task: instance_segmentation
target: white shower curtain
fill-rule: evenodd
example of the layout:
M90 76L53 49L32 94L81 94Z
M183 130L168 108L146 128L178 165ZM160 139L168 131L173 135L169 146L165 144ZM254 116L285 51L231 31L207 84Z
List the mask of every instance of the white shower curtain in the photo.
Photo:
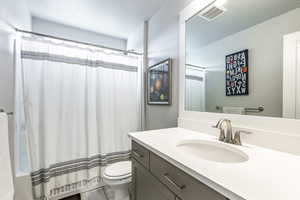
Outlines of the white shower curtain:
M101 184L101 166L114 161L130 159L130 145L127 132L139 130L141 122L140 89L140 72L141 60L139 56L121 54L116 52L54 40L26 36L21 40L21 63L16 69L17 98L20 94L23 99L16 106L19 117L19 127L23 127L28 139L29 153L31 162L33 191L35 199L48 199L74 192Z

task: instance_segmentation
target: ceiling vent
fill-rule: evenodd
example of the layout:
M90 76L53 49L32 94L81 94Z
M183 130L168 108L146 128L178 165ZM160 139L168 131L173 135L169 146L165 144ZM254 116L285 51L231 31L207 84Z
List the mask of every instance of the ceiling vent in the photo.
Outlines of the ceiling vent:
M214 20L218 17L222 15L224 12L225 14L226 9L225 8L220 6L215 6L217 5L213 4L212 5L205 9L197 15L203 18L208 21L210 21Z

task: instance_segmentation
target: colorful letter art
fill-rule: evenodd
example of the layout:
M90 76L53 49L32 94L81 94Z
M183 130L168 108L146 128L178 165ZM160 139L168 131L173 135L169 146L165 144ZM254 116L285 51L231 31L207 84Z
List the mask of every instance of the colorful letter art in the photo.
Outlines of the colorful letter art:
M248 49L232 54L226 56L226 71L225 69L226 75L226 96L236 96L249 95L248 85L249 73L248 53Z

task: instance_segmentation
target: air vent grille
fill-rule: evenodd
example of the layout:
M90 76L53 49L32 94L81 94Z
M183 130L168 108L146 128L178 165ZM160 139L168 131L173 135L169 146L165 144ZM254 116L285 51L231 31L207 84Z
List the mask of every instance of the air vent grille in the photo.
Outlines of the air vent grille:
M222 15L226 10L225 8L221 8L214 5L211 6L203 11L204 12L202 12L198 15L208 21L211 21Z

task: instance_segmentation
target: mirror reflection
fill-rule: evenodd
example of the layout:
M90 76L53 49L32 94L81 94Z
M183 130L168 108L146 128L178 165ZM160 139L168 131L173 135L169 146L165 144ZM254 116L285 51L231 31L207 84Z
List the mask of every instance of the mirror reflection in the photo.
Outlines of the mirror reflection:
M300 80L300 73L293 73L292 67L297 67L297 40L299 40L300 22L300 1L292 0L246 0L242 1L228 0L217 0L186 22L186 41L185 110L192 111L223 113L295 118L299 117L300 109L299 101L297 101L297 88L300 88L300 84L292 80ZM296 58L291 61L290 56Z

